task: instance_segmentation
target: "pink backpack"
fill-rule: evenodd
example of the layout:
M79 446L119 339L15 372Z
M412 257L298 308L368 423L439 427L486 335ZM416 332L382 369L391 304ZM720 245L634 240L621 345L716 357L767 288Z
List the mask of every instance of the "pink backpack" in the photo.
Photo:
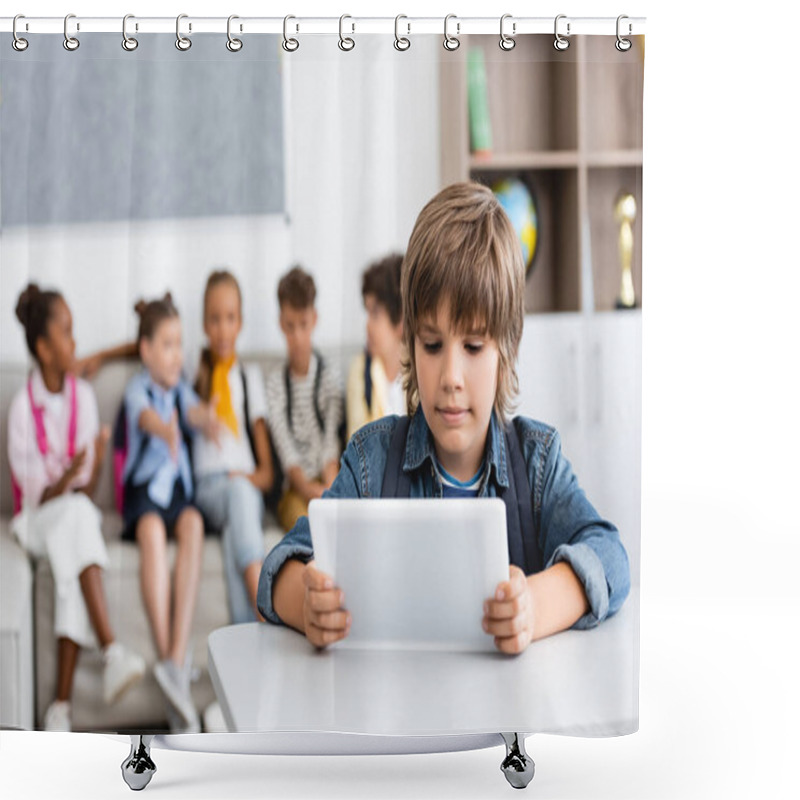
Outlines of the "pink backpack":
M35 405L32 389L32 382L30 378L27 383L27 391L35 427L38 450L44 458L47 454L49 449L44 423L44 407ZM67 455L70 460L74 459L77 428L77 400L76 381L74 375L68 375L66 379L69 387L70 401L70 411L67 446ZM12 486L14 514L18 514L22 507L22 488L12 473Z

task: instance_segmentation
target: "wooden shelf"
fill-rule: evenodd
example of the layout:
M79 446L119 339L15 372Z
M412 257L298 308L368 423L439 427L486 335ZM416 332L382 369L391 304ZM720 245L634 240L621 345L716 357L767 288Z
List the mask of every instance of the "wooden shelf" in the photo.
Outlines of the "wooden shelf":
M619 225L614 218L614 205L620 192L632 192L638 206L634 230L633 278L637 301L641 305L642 127L643 37L632 37L633 48L621 54L613 47L613 36L571 37L569 50L559 53L552 48L552 36L519 36L513 52L501 53L494 36L462 36L459 51L440 55L441 136L441 185L473 179L489 185L506 177L522 179L535 196L539 210L539 242L537 255L526 285L526 310L533 313L602 311L613 309L620 282ZM492 140L492 153L477 155L470 152L469 115L467 88L467 55L474 47L483 50Z

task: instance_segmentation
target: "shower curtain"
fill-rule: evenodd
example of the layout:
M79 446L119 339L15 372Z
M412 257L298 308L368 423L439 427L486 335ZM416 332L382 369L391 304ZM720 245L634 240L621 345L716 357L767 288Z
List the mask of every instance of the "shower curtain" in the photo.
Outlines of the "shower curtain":
M60 292L71 310L78 358L133 341L138 331L134 303L170 294L180 314L185 378L193 382L204 344L203 293L210 272L226 268L241 286L242 329L235 349L267 375L286 357L277 297L278 282L293 265L300 265L315 279L318 323L313 337L343 395L351 363L366 346L362 277L368 265L405 248L418 213L441 188L458 181L475 180L492 188L516 228L526 267L525 326L517 366L520 388L516 412L558 428L565 453L592 504L618 528L630 563L630 592L619 612L590 630L569 630L529 646L537 684L534 695L512 660L496 659L496 679L514 675L484 721L462 707L482 705L471 673L436 673L436 692L418 674L421 695L442 703L434 730L411 717L381 719L381 706L335 709L316 718L269 702L263 693L279 695L303 674L251 664L253 679L263 683L258 702L274 711L257 718L287 729L409 735L504 729L601 736L630 733L638 728L642 260L641 256L643 36L616 48L614 36L577 36L516 35L458 35L410 37L411 47L394 47L391 36L352 33L339 48L335 36L300 36L296 51L281 34L241 35L242 47L228 49L224 35L196 34L182 50L172 34L140 34L135 49L122 48L120 34L72 32L81 44L70 50L60 34L30 35L28 48L17 51L9 34L0 35L0 352L2 419L2 558L10 573L2 588L31 586L28 608L3 596L0 695L3 726L40 730L56 692L58 665L54 620L58 594L47 559L27 560L12 533L9 408L33 366L14 308L28 283ZM103 659L95 647L81 649L70 697L73 731L170 730L169 709L152 671L158 658L139 584L137 545L120 539L110 447L96 493L108 555L103 581L110 622L120 640L145 657L145 676L113 705L102 699ZM188 648L190 689L203 731L231 730L231 712L209 676L208 636L230 623L220 538L208 534ZM97 397L100 423L112 426L126 385L139 368L129 359L112 359L87 377ZM396 666L364 684L376 696L403 672ZM281 540L277 521L265 514L265 550ZM348 692L346 675L331 669L330 688Z

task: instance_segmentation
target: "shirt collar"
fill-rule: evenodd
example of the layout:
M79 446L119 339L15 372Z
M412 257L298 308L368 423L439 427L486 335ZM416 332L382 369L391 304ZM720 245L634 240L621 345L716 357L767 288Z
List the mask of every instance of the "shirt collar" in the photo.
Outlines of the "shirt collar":
M429 459L432 465L435 463L435 453L433 439L420 405L411 419L407 436L403 468L405 472L416 471ZM498 484L505 488L509 487L506 448L503 429L493 411L490 421L485 454L489 474L487 478L493 473Z

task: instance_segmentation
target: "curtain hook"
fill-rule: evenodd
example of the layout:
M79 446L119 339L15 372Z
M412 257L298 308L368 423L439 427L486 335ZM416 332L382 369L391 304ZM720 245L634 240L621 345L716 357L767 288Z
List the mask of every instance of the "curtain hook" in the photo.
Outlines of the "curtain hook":
M176 42L175 44L176 48L182 51L187 51L192 45L192 41L187 37L182 36L180 29L180 25L181 19L189 18L187 14L179 14L176 20Z
M23 15L19 14L14 17L12 27L13 38L12 43L13 48L18 52L22 52L27 49L29 42L25 39L18 36L17 29L17 21L26 17Z
M569 40L561 35L558 30L559 19L567 19L567 15L560 14L555 17L554 30L555 37L554 44L554 48L559 51L563 51L567 49L570 44ZM567 38L570 34L570 23L567 21Z
M237 52L241 50L243 46L242 40L232 36L231 29L231 21L240 18L236 15L232 15L228 17L227 28L227 38L226 47L231 52Z
M406 37L399 37L399 21L402 19L407 19L406 15L402 14L395 17L395 38L394 47L399 51L405 51L409 49L411 45L410 39ZM406 23L408 30L408 34L410 34L410 23Z
M74 14L66 14L64 22L64 39L63 46L66 50L71 51L77 50L80 44L79 40L75 37L68 36L68 20L77 16Z
M516 43L514 37L507 35L504 31L504 24L506 19L512 19L512 14L505 14L501 17L500 24L500 35L499 48L505 51L509 51L513 49ZM512 34L516 34L516 24L512 21Z
M631 48L632 42L628 39L622 38L620 32L620 24L623 19L629 19L628 15L621 15L617 18L616 27L616 41L615 46L618 51L625 52ZM632 27L630 23L628 25L628 34L632 34Z
M139 43L137 39L127 35L127 21L130 19L135 18L133 14L128 14L123 17L122 28L122 33L123 39L121 45L126 51L131 52L137 49Z
M282 46L285 51L290 52L296 51L299 47L299 41L295 38L290 38L287 33L288 21L296 19L297 18L291 15L287 15L284 19L283 28L283 37ZM297 29L299 30L299 25Z
M458 49L460 45L460 40L455 36L450 36L448 32L448 24L450 19L457 19L456 14L449 14L445 17L444 24L444 34L443 47L448 51L452 52ZM456 22L456 33L460 33L460 23Z
M343 36L343 23L345 19L353 19L349 14L343 14L339 20L339 39L338 46L343 51L351 51L355 46L355 42L352 38ZM353 34L355 31L355 24L351 22Z

